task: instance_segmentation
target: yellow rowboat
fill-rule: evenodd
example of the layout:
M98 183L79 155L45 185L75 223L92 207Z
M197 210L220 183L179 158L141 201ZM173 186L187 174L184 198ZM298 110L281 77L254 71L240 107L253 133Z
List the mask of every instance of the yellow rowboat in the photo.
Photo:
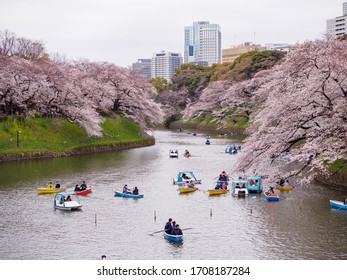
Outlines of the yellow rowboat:
M199 189L195 187L191 188L185 187L181 187L180 189L179 187L180 194L185 193L189 193L194 192Z
M210 196L212 195L216 195L227 194L225 193L229 192L229 190L219 189L211 189L213 190L208 190Z
M276 185L276 189L277 189L281 191L290 191L294 189L294 187L292 186L284 186Z
M38 188L37 190L38 194L50 194L54 193L65 192L66 190L66 188Z

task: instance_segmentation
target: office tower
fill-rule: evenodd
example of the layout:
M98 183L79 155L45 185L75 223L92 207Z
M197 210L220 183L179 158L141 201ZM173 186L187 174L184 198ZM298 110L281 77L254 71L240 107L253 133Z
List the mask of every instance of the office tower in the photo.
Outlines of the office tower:
M344 2L343 5L343 15L332 19L328 19L327 22L327 34L332 36L334 37L338 37L347 34L347 2Z
M190 63L206 65L206 64L210 66L216 63L221 63L221 27L217 24L211 24L207 21L201 21L197 22L193 22L193 26L186 26L184 33L184 63Z
M180 53L167 52L163 51L158 53L154 53L151 62L151 77L154 78L159 77L164 78L169 81L170 81L172 76L175 74L175 70L181 66L182 62L182 58Z
M138 59L138 61L132 64L132 68L136 71L140 73L145 75L147 79L151 79L151 59Z

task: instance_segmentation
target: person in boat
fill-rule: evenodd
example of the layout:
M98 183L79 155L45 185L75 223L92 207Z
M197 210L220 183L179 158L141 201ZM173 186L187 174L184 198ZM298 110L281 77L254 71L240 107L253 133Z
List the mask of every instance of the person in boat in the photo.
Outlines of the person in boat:
M285 183L285 180L282 178L280 178L279 183L279 185L283 187Z
M56 189L60 189L61 187L60 183L58 182L60 181L56 181L55 189L56 187Z
M183 172L182 177L183 179L188 180L191 178L186 174L184 173Z
M70 195L69 194L65 200L66 201L72 201L72 200Z
M172 231L172 235L183 235L183 233L179 226L179 224L175 224L177 225L174 227Z
M47 183L46 186L48 189L53 189L54 187L53 183L51 182L49 183Z
M222 174L224 178L224 181L229 181L229 175L224 171L222 171Z
M347 197L344 201L344 205L347 205Z
M239 183L236 183L235 188L240 188L240 187Z
M259 184L258 180L255 180L254 185L255 186L259 186Z
M227 172L223 171L222 172L219 176L218 182L219 180L220 182L220 187L222 186L225 181L226 183L224 184L228 185L227 181L229 181L229 176L225 173Z
M131 193L128 187L127 188L127 184L125 184L123 188L123 192L124 194L128 194Z
M76 183L74 191L81 191L81 189L79 185L77 184Z
M138 195L139 193L139 191L137 187L135 185L135 188L133 190L133 195Z
M224 178L223 173L221 173L218 178L218 181L222 182L225 181L225 176Z
M184 156L190 156L190 154L188 150L185 150Z
M195 186L193 180L190 180L190 181L187 185L188 188L194 188Z
M164 230L167 234L171 234L173 229L172 224L172 218L169 218L168 222L165 224Z
M82 181L81 187L80 185L81 190L86 190L87 189L87 185L86 185L85 181Z
M254 179L253 181L252 179L248 182L249 186L251 186L255 185Z
M176 221L173 221L172 224L172 228L173 230L176 226Z
M246 186L244 182L241 187L242 188L246 188Z
M273 187L270 187L269 194L269 196L275 196L274 190Z

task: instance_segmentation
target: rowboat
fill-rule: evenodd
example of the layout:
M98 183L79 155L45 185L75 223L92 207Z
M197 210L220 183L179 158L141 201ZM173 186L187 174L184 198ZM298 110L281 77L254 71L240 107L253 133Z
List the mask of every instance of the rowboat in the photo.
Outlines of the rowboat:
M274 187L278 190L283 191L290 191L294 189L294 187L292 186L288 186L290 185L284 186L276 185L276 187Z
M271 201L279 201L279 196L278 195L272 196L270 196L268 192L266 192L264 193L266 200Z
M218 195L227 194L225 193L229 192L229 190L219 189L210 189L212 190L208 190L210 196L214 195Z
M197 184L201 184L201 179L197 179L195 175L192 171L182 171L178 173L177 178L178 179L173 179L173 184L176 185L183 185L192 181L192 183Z
M196 187L191 188L187 187L181 187L179 188L180 194L195 192L195 191L199 189Z
M50 194L54 193L65 192L66 190L66 188L50 188L44 187L46 188L38 188L37 190L38 194Z
M183 235L173 235L167 234L165 231L164 234L164 238L168 240L168 241L175 242L182 242L183 240Z
M80 195L86 195L92 192L92 190L89 186L87 189L79 191L75 191L75 194Z
M117 191L116 189L115 193L115 197L116 196L127 198L131 198L136 199L143 198L144 196L143 194L133 195L135 194L125 193L121 192L123 191Z
M347 210L347 204L343 204L345 203L342 201L330 200L330 206L333 208L335 208L343 210Z
M54 200L54 209L65 210L77 210L81 208L83 206L80 203L78 196L74 193L76 192L63 192L55 195Z

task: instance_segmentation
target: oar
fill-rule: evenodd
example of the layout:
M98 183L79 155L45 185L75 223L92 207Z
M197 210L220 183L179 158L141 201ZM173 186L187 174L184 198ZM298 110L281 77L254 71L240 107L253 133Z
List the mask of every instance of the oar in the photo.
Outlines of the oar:
M152 236L157 233L163 232L166 230L161 230L159 231L158 231L148 234ZM180 230L184 231L182 230L188 230L193 228L185 228Z
M161 230L159 231L158 231L148 234L152 236L157 233L164 232L166 230Z

